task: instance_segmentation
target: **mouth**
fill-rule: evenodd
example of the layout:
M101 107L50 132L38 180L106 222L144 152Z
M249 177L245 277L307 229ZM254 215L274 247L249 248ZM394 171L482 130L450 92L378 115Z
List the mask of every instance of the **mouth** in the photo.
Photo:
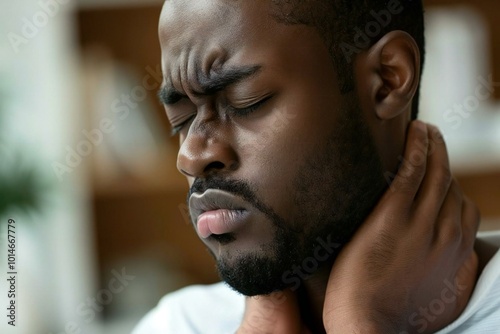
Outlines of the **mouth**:
M189 200L189 208L191 216L195 221L195 225L198 235L203 239L207 239L212 236L218 236L235 232L241 228L248 221L249 211L249 204L241 198L225 191L214 189L209 189L202 194L196 193L192 194Z

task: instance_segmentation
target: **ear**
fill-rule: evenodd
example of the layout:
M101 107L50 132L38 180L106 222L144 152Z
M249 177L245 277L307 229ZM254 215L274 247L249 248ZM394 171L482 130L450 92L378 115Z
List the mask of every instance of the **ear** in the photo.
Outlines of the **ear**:
M368 50L358 55L355 65L355 70L360 96L365 102L370 104L368 109L374 111L378 119L389 120L411 110L411 103L417 90L420 78L420 51L415 41L408 33L401 31L392 31L386 35Z

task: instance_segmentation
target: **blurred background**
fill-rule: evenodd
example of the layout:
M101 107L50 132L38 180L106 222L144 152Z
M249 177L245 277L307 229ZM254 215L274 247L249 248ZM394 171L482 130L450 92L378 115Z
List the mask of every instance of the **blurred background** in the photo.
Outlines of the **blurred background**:
M6 240L8 218L16 220L18 285L16 329L6 325L5 315L1 315L0 333L50 333L129 333L141 317L156 304L164 294L190 284L217 282L212 260L188 223L185 202L187 184L175 168L177 141L169 137L169 126L155 95L161 82L160 51L156 35L162 0L1 0L0 21L0 257L1 278L7 273ZM448 141L453 170L465 191L479 206L483 215L482 230L500 229L500 26L496 23L500 13L500 1L427 0L427 62L423 82L421 118L440 125ZM7 283L3 277L0 281L0 303L7 305Z

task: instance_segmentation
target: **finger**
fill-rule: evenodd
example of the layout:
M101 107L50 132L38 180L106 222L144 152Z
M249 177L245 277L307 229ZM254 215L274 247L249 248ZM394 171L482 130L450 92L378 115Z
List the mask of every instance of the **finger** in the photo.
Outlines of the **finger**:
M463 235L462 242L462 246L464 250L472 250L475 242L477 233L480 225L480 213L476 205L466 196L464 196L464 202L462 210L462 217L461 219Z
M449 191L450 186L452 182L452 177L449 164L448 153L446 145L442 135L438 128L428 125L428 133L429 139L428 154L426 172L419 191L416 196L415 207L427 217L426 221L433 223L440 212L443 203Z
M394 200L398 199L406 202L411 205L419 188L426 171L428 144L428 133L427 126L423 123L419 121L415 121L410 124L405 151L402 163L396 176L391 185L391 191L387 193L389 197L396 197Z
M462 238L462 232L463 196L458 184L453 180L447 192L437 219L433 218L431 219L427 218L426 220L433 222L434 238L434 243L440 245L439 250L443 247L448 247L452 244L460 245Z

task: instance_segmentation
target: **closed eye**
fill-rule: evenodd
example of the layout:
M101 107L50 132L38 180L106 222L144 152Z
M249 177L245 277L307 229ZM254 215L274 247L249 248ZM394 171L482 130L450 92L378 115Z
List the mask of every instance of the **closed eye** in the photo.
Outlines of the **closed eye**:
M191 122L196 115L197 114L193 114L184 121L181 123L177 125L173 125L171 131L171 136L173 137L180 133L185 126L190 122Z
M236 107L232 106L227 106L227 111L237 116L246 116L250 114L258 109L270 99L273 97L269 96L249 106L241 108ZM192 115L183 121L179 124L172 126L171 132L171 136L173 137L179 134L184 128L186 126L192 121L196 114L192 114Z
M241 116L246 116L255 111L259 108L271 98L273 96L269 96L249 106L241 108L230 106L227 107L228 111L236 115Z

